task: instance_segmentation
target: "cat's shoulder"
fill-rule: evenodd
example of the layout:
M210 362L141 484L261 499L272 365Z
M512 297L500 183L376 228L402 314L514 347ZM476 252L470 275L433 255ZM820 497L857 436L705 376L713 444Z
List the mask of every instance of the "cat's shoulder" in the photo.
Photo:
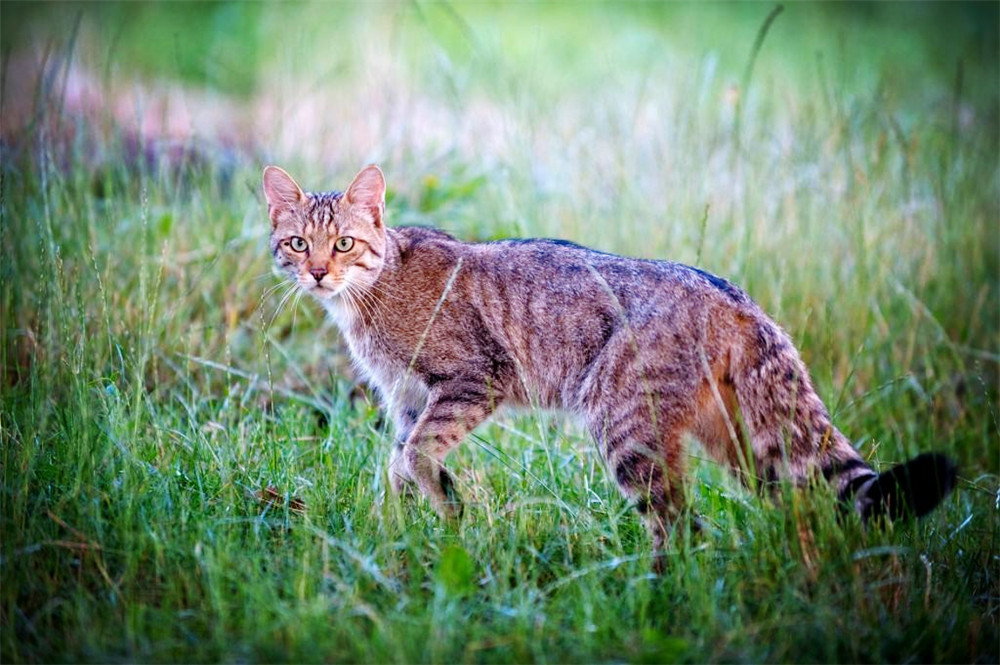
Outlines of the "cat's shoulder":
M413 225L394 227L391 230L404 253L411 252L420 246L437 245L448 245L463 244L451 234L433 227Z
M410 244L416 244L428 241L444 241L459 242L456 238L450 234L435 227L419 225L408 225L406 226L395 226L391 229L399 239Z
M400 226L389 229L390 233L398 248L400 258L404 263L408 263L415 258L429 259L433 261L440 261L451 262L465 253L465 244L447 232L428 226Z

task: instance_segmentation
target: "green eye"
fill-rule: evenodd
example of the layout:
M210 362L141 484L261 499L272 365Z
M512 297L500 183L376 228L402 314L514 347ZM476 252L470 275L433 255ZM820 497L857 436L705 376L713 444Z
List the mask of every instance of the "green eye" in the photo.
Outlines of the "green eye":
M302 237L294 236L290 239L289 243L292 250L298 252L302 252L306 251L307 247L306 241Z
M335 246L336 251L342 252L346 252L351 250L354 245L354 238L344 236L337 239Z

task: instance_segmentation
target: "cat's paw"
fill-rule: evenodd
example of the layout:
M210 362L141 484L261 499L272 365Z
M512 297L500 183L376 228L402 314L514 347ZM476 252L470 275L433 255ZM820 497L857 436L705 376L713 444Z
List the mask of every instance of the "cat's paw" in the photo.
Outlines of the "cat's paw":
M452 475L442 467L440 469L439 480L444 499L441 503L439 510L446 519L454 521L460 520L464 513L464 505L456 487L455 481Z
M418 489L415 483L410 479L399 474L393 473L390 469L389 473L390 487L393 495L403 499L409 500L413 499L419 495Z
M404 448L402 443L396 442L390 455L387 472L391 489L396 496L413 497L417 495L417 487L407 467L404 456Z

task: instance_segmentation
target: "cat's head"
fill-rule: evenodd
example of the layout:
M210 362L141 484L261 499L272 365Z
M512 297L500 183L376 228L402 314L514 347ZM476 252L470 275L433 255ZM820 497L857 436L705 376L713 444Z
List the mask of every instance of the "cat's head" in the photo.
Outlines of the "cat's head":
M330 299L347 289L352 292L365 289L375 282L383 268L386 243L384 218L385 180L378 166L370 165L357 174L345 192L307 193L283 170L275 166L266 167L263 174L263 187L267 201L271 226L270 246L277 266L303 290L322 300Z

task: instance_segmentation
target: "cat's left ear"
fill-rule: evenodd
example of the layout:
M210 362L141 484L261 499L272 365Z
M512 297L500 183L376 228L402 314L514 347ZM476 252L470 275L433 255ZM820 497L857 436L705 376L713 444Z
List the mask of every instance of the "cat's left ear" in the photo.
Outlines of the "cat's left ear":
M346 192L346 199L350 205L360 207L370 212L376 227L382 226L383 220L386 186L384 176L378 166L373 164L366 167L356 175Z

